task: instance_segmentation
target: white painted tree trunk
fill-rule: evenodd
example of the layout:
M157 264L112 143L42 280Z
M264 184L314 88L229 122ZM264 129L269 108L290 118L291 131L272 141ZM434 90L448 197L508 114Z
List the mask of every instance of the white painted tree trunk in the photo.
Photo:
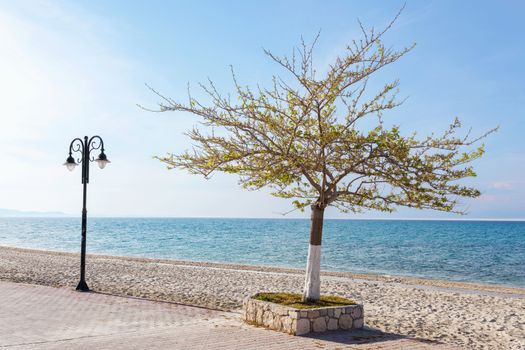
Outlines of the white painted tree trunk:
M309 302L318 302L320 299L320 261L321 253L322 231L323 225L324 207L316 203L312 207L310 234L310 242L307 261L305 284L303 295L303 300Z
M310 244L308 254L306 270L306 277L304 289L303 299L307 301L318 301L320 298L320 265L321 249L321 245L314 245Z

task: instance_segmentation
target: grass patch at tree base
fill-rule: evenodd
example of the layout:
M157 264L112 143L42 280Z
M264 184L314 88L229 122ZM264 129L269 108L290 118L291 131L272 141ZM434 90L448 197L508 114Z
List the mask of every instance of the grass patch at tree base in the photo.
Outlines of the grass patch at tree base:
M302 296L302 295L294 293L259 293L252 297L253 299L263 301L270 302L294 308L301 309L305 309L327 307L344 306L353 305L357 304L353 300L342 297L334 296L321 296L320 301L316 302L304 302Z

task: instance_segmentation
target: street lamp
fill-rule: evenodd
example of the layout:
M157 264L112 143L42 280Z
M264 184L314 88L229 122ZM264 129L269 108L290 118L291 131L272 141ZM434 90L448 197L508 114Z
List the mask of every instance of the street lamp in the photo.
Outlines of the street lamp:
M81 244L80 281L75 290L84 291L89 291L89 288L85 280L85 266L86 244L86 237L87 215L86 205L87 185L89 182L89 163L93 161L97 162L100 169L104 169L106 165L110 162L104 152L104 144L102 138L99 136L94 136L88 139L86 135L83 140L79 138L72 139L69 149L69 156L64 164L69 171L73 171L77 166L82 165L82 171L81 176L83 187L83 198L82 221L82 227L81 231L82 235ZM97 159L90 156L91 152L100 149L101 151ZM76 161L72 154L78 152L80 157Z

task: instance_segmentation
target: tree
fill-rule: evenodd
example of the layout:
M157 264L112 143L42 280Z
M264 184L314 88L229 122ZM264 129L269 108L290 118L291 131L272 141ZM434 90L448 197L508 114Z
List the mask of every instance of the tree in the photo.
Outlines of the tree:
M294 50L291 57L279 57L266 50L266 54L289 74L287 80L274 75L272 89L242 87L231 70L237 97L235 102L219 93L212 81L201 86L210 99L208 106L190 95L187 104L166 97L152 89L161 98L160 111L181 111L200 116L207 133L196 127L186 134L194 141L193 149L177 155L171 154L157 158L171 168L180 168L207 178L215 172L239 174L241 187L253 190L270 187L274 196L291 199L296 209L311 208L311 227L304 293L304 300L314 302L320 299L320 260L324 212L326 207L333 206L344 212L357 212L370 209L391 212L399 206L462 213L458 206L460 197L477 197L480 193L477 189L459 184L455 181L476 175L470 163L483 155L484 146L469 147L494 130L475 138L470 137L470 131L461 137L456 134L462 126L457 118L442 134L418 138L416 134L403 135L398 126L386 127L383 122L383 113L398 106L403 102L396 99L398 80L388 83L374 95L368 94L367 85L368 78L382 68L396 61L411 50L414 45L398 51L386 47L382 41L383 36L392 26L399 15L380 32L362 27L362 39L351 43L342 54L320 75L314 68L312 57L317 37L310 47L305 44ZM364 119L374 123L372 127L361 124Z

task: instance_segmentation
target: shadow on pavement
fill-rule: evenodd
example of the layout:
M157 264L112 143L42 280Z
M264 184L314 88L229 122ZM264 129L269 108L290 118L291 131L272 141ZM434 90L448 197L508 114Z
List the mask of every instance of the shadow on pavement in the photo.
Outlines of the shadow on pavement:
M430 343L440 344L436 341L422 339L394 333L390 333L371 328L366 327L360 330L336 331L329 331L321 333L311 333L301 336L302 337L348 345L355 344L368 344L389 341L404 339L410 339L418 342L432 344Z

